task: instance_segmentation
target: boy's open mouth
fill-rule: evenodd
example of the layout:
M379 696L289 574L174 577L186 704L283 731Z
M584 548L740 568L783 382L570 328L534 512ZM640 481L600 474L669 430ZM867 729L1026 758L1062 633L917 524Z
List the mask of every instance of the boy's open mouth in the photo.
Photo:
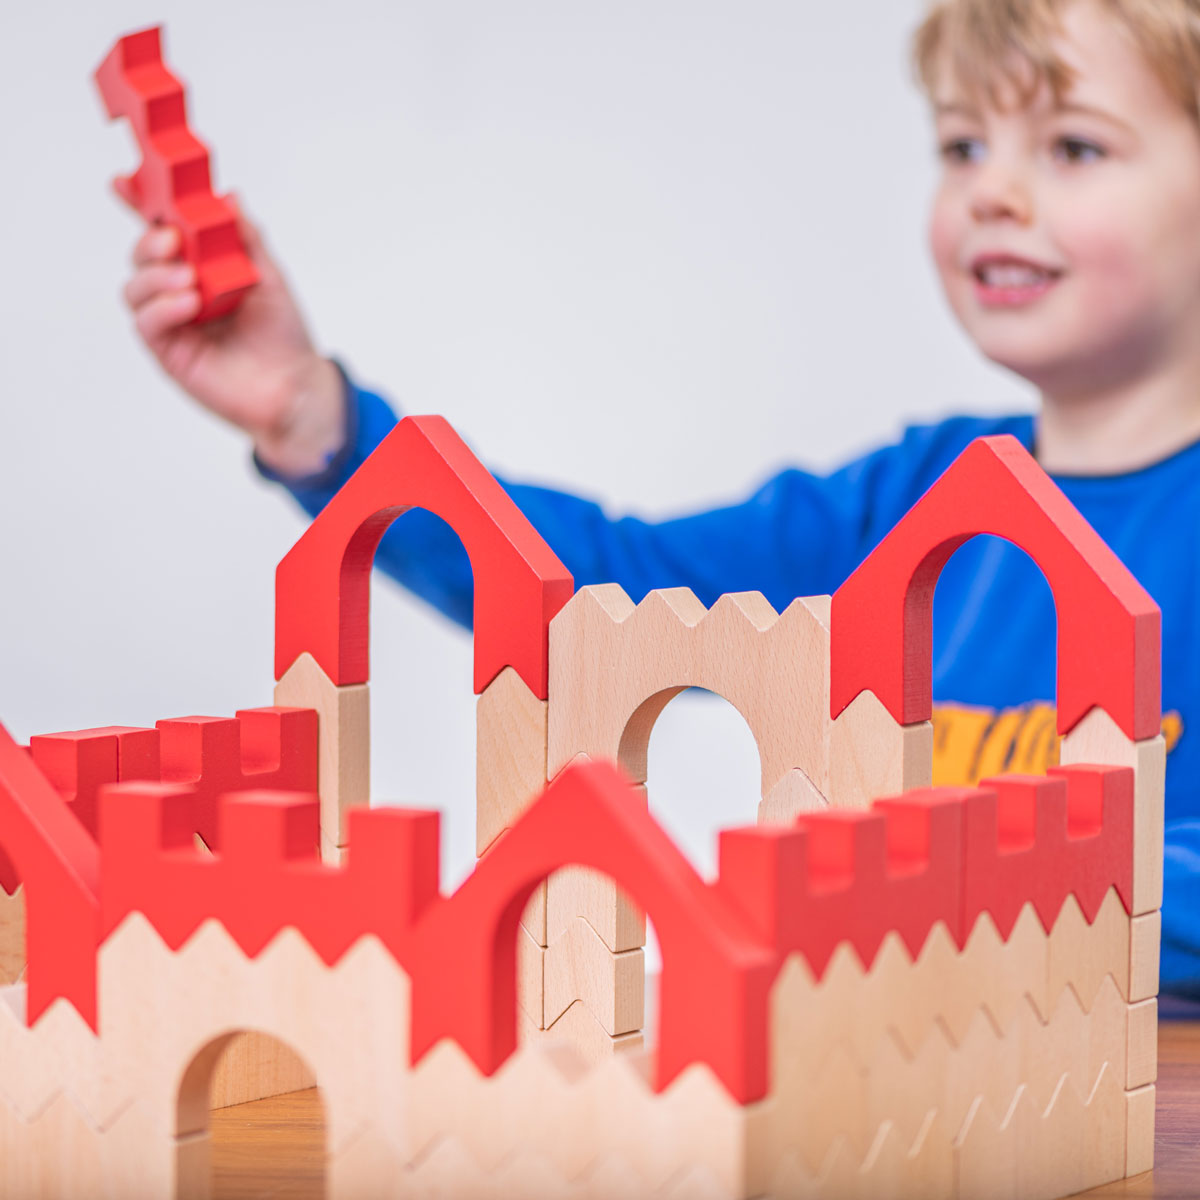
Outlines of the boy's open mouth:
M995 254L979 256L972 264L972 271L976 284L976 296L986 307L1012 307L1030 303L1046 293L1064 273L1060 270L1009 255Z

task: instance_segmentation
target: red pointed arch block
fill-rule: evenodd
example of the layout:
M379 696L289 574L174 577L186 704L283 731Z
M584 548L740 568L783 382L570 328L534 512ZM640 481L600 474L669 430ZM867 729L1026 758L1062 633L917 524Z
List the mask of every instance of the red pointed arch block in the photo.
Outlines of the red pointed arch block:
M943 566L956 549L977 534L1003 537L1025 551L1042 571L1053 593L1058 619L1057 731L1066 735L1093 706L1101 706L1132 740L1154 737L1160 730L1160 612L1155 602L1015 438L1006 435L975 440L835 593L831 613L831 714L835 719L863 689L873 691L900 725L924 721L931 716L932 599Z
M402 419L321 513L279 565L276 578L276 679L281 678L300 654L309 652L336 686L366 682L369 672L369 578L376 547L390 523L411 507L423 507L445 520L464 542L475 577L475 691L480 694L507 665L513 667L539 699L547 698L549 621L573 594L573 579L527 519L442 417L422 416Z

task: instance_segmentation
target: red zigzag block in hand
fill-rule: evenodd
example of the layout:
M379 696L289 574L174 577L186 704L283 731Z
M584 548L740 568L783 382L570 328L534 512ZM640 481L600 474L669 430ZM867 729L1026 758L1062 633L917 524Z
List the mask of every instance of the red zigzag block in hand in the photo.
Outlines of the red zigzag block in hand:
M114 180L115 190L148 221L168 223L180 229L184 259L195 267L202 306L194 321L205 322L233 311L259 277L238 233L236 212L226 199L213 194L208 149L187 127L183 84L162 62L159 26L121 37L93 75L110 118L128 117L144 157L135 173Z

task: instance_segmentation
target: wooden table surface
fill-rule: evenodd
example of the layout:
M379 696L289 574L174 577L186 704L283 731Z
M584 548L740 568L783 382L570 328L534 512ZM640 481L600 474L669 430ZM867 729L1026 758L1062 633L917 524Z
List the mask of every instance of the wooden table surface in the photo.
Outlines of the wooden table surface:
M215 1111L212 1115L214 1197L235 1200L317 1200L323 1196L323 1112L316 1088ZM1091 1190L1086 1197L1118 1196L1168 1198L1200 1197L1200 1010L1197 1006L1165 1006L1159 1025L1159 1059L1156 1126L1156 1167L1150 1172Z

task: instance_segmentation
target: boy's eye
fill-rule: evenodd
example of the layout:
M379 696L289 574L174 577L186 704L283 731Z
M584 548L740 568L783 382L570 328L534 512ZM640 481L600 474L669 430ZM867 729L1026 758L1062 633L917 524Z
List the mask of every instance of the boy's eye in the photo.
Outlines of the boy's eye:
M941 158L950 163L962 163L976 161L978 157L977 151L981 149L981 144L978 139L966 138L958 138L949 140L941 145L939 151Z
M1105 151L1099 146L1089 141L1073 137L1061 137L1056 144L1056 150L1061 149L1069 162L1087 162L1094 161L1105 156Z

